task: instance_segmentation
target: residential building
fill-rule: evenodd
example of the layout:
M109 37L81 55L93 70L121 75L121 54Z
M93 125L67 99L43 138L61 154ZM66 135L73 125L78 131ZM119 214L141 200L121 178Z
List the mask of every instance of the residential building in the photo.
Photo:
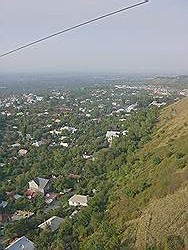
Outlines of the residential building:
M107 139L110 144L112 143L113 138L118 138L120 136L120 132L118 131L107 131L106 136Z
M27 154L28 151L25 149L20 149L18 152L19 157L20 156L23 156Z
M5 250L35 250L36 248L34 247L34 243L24 236L16 240L7 247L6 246Z
M48 205L52 204L53 202L57 200L58 195L54 193L47 193L45 196L45 203Z
M60 217L54 216L52 217L38 226L40 228L44 230L47 229L49 229L53 232L57 230L60 226L62 223L64 219Z
M80 195L76 195L72 196L69 200L69 205L72 206L87 206L88 204L87 205L88 201L88 196Z
M7 207L8 203L7 201L0 200L0 208L1 208L3 209Z
M71 173L71 174L68 175L69 178L75 180L80 180L81 179L81 175Z
M12 218L11 216L12 221L17 221L23 219L27 219L31 218L34 214L33 212L27 211L17 210L12 216Z
M50 180L48 179L38 177L29 182L29 189L34 191L37 192L38 192L44 195L49 191L50 187Z

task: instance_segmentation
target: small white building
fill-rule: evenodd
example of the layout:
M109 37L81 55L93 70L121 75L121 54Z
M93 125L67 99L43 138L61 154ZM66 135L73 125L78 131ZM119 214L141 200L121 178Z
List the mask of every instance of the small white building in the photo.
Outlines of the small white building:
M27 154L28 151L25 149L20 149L18 152L19 157L20 156L23 156Z
M68 143L64 142L60 142L60 145L67 148L69 145Z
M24 236L11 243L7 248L6 246L5 250L35 250L36 248L34 247L34 243Z
M16 193L13 197L13 199L17 200L23 197L21 196L23 195L20 195Z
M52 217L38 226L40 228L44 230L47 229L49 229L53 232L57 230L60 226L62 223L64 219L60 217L54 216Z
M33 143L32 142L32 146L39 147L43 145L44 143L42 140L41 141L37 141Z
M166 102L158 103L160 102L154 101L148 106L153 106L151 105L156 106L160 108L162 106L166 105Z
M136 110L137 104L136 102L135 104L133 104L127 107L126 112L129 113L133 110Z
M107 139L109 143L112 143L113 138L118 138L120 136L120 132L118 131L107 131L106 136Z
M73 134L74 133L78 130L77 129L73 127L65 126L60 129L62 132L62 130L66 130L71 133Z
M90 155L84 154L82 155L83 159L87 159L85 160L90 159L94 156Z
M72 206L88 206L88 196L80 195L76 195L72 196L69 200L69 205Z
M14 143L16 144L12 144L11 147L15 148L16 147L20 147L21 146L20 143Z
M56 123L60 123L62 121L60 119L56 119L55 122Z

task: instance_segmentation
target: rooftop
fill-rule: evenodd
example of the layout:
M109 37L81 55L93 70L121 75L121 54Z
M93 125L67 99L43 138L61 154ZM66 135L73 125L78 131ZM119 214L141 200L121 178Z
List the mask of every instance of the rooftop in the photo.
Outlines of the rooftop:
M43 178L38 177L32 180L42 189L45 188L46 184L47 185L49 181L50 180Z
M39 228L44 229L49 228L52 232L58 229L60 225L63 221L64 219L60 217L54 216L52 217L38 226Z
M4 249L7 250L24 250L22 249L27 250L33 250L35 249L34 246L33 242L28 239L24 236L11 243L7 248Z
M72 196L69 200L69 201L78 203L83 204L87 204L88 198L87 196L81 195L76 195Z

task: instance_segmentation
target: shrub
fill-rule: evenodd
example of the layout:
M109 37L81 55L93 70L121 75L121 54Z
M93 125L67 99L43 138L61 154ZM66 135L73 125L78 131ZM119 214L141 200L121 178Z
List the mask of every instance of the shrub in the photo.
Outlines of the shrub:
M162 161L160 157L158 157L158 156L154 158L153 161L154 165L159 165L161 162Z
M176 155L176 159L180 159L186 155L182 153L177 153Z
M180 160L179 162L178 160L177 167L180 169L182 169L186 167L186 162L182 160Z
M164 246L165 244L165 248L163 249L168 250L181 250L185 249L184 241L182 240L180 236L170 235L172 236L169 236L166 240Z
M166 157L170 158L174 153L171 151L169 151L166 155Z

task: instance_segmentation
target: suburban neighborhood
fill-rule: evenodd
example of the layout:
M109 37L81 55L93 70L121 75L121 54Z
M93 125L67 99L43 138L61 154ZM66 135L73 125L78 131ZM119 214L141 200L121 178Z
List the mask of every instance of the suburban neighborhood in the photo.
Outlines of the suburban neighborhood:
M105 179L105 164L107 152L121 152L125 146L123 141L135 139L135 124L134 117L145 109L155 112L164 106L186 95L186 90L149 84L144 82L134 82L116 80L104 85L85 86L76 90L64 89L66 90L56 89L43 93L20 93L12 95L0 96L0 113L2 118L6 123L0 149L0 177L1 181L0 192L0 244L7 249L41 249L35 244L43 234L51 231L52 234L67 225L67 220L74 224L84 214L87 209L93 209L95 198L102 191L98 186L98 178ZM21 222L26 227L20 229Z

